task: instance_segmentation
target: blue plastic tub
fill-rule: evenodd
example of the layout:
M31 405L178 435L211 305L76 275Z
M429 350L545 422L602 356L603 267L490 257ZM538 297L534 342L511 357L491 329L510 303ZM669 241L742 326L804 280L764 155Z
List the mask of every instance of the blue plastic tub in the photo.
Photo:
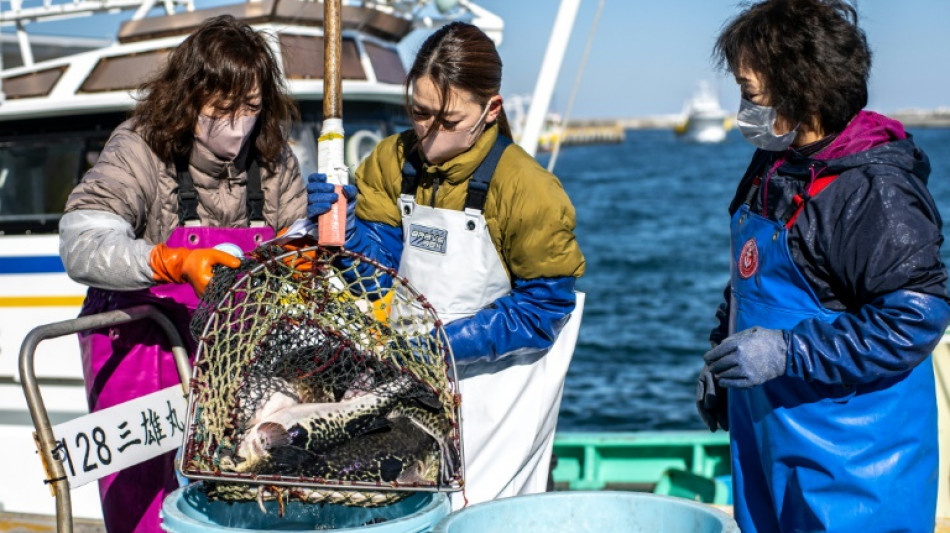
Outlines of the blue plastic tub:
M349 507L335 504L306 504L296 501L285 504L284 517L278 517L278 505L276 501L264 502L268 513L263 513L256 502L237 503L209 502L205 495L200 489L200 482L176 490L164 500L161 512L163 530L172 533L205 533L211 531L241 532L298 531L329 530L341 532L364 531L374 533L418 533L429 532L436 522L450 513L451 505L446 493L418 492L399 502L387 506L372 508Z
M599 533L611 531L654 533L738 533L739 529L731 516L708 505L680 498L645 493L610 491L566 491L514 497L483 503L459 510L443 518L433 529L433 533L504 533L508 532L557 533Z

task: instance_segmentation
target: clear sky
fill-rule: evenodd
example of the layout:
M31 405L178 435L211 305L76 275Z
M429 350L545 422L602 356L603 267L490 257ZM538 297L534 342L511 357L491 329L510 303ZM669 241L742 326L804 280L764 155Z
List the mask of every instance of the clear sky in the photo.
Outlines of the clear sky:
M735 111L739 93L731 77L715 69L710 56L715 37L726 22L740 11L738 0L606 0L571 118L630 117L678 113L701 79L709 80L718 90L723 107ZM950 107L950 0L859 0L859 23L866 32L873 55L869 108L886 113L901 109ZM505 19L505 38L499 49L505 66L502 90L503 96L532 93L560 0L472 0ZM553 111L564 112L599 0L582 0L552 102ZM62 21L58 32L113 37L119 21L114 17L93 25L81 18ZM199 6L230 4L237 0L196 0Z
M694 91L699 81L705 78L718 88L722 105L733 112L738 106L739 94L732 77L716 70L710 56L716 36L725 23L741 11L737 0L606 0L572 113L572 118L629 117L680 112L685 99ZM900 109L950 107L950 0L863 0L858 2L859 24L865 31L872 53L869 108L886 113ZM502 94L532 93L560 0L475 0L478 4L502 17L506 21L505 38L499 50L505 64ZM599 0L582 0L552 103L553 110L562 112L567 103Z

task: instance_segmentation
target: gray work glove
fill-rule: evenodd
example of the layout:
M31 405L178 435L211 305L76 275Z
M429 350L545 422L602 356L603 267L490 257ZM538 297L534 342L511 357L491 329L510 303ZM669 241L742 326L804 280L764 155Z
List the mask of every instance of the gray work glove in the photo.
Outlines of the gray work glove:
M726 431L729 429L728 418L727 390L717 385L711 371L708 366L704 366L699 376L696 389L696 403L697 409L703 421L710 430L714 432L720 428Z
M726 337L720 345L707 352L703 357L718 386L744 388L759 385L786 373L788 343L784 331L754 327Z

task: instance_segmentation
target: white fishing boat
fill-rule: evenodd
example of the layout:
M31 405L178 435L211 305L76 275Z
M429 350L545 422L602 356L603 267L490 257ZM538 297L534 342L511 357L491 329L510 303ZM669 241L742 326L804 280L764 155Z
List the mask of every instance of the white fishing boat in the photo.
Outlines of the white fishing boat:
M4 41L4 68L0 73L0 290L0 439L4 452L0 458L0 512L53 515L55 507L32 436L34 429L21 386L17 359L26 335L37 326L76 318L87 288L68 279L59 258L57 227L68 193L97 158L109 135L135 103L135 87L166 58L170 50L209 16L229 13L270 34L290 91L300 107L301 121L293 126L292 141L304 175L316 170L316 141L322 121L323 71L323 3L297 0L264 0L202 9L190 0L159 3L149 0L104 0L3 4L0 24L17 26L17 42ZM346 164L353 169L380 139L410 126L404 107L404 83L407 69L399 48L418 44L418 36L452 20L472 21L498 42L504 25L499 17L473 3L423 0L343 1L342 20L342 85L346 135ZM36 375L52 425L87 414L78 344L74 335L43 341L35 349ZM115 40L59 39L32 36L24 30L54 19L94 16L121 10L135 13L121 25ZM73 517L93 519L102 517L95 482L71 490ZM88 445L86 458L73 458L78 465L94 466Z
M682 111L680 121L674 128L675 133L684 140L703 143L715 143L723 141L726 137L727 132L731 127L731 117L720 105L718 97L710 84L706 81L702 81L693 96L687 100Z

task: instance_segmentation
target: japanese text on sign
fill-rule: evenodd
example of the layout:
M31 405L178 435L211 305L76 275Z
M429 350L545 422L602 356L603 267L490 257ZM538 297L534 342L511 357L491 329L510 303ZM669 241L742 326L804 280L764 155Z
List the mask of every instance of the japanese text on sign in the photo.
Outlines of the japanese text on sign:
M54 457L62 461L70 486L77 487L178 448L183 441L185 412L187 408L187 400L183 395L181 386L177 385L121 404L59 424L52 428L56 441Z

